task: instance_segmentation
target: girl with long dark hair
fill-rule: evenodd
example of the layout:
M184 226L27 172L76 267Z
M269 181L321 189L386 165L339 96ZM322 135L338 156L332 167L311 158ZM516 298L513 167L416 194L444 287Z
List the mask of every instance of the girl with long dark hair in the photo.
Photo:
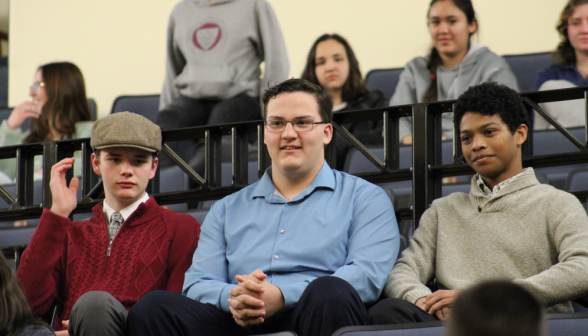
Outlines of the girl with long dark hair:
M333 99L333 113L345 111L360 110L387 106L385 95L380 91L368 91L362 77L358 62L352 49L348 42L338 34L323 34L313 44L308 55L306 65L301 77L323 87L329 91ZM356 123L350 123L342 125L365 145L379 145L383 144L382 131L382 122L368 121ZM336 137L337 169L342 170L346 155L351 145L341 137Z
M518 91L518 84L506 61L492 52L488 48L471 43L471 36L478 31L478 23L471 0L432 0L429 7L428 16L428 26L433 44L430 53L427 57L417 57L407 63L402 73L396 90L390 102L390 106L456 99L471 86L487 82L497 82L508 86ZM401 118L400 135L403 143L407 144L412 142L410 121ZM451 115L446 113L443 117L443 129L447 138L452 137L453 124Z
M27 143L89 137L93 123L91 114L86 95L84 80L81 72L77 66L69 62L43 64L37 70L29 94L33 100L24 102L15 107L9 117L0 124L0 147ZM16 165L14 160L1 160L0 165L0 170L12 179L16 174ZM27 131L22 131L21 126L27 118L31 118L31 128ZM42 158L35 159L35 172L42 168Z

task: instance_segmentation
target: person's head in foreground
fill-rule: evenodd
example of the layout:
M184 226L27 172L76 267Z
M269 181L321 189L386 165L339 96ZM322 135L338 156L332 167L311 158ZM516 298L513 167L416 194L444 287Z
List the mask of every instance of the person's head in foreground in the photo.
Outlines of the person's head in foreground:
M520 286L506 281L489 281L477 285L463 292L456 300L449 316L445 336L541 336L546 335L544 310L542 306L533 295Z
M10 266L2 253L0 253L0 335L12 336L15 335L20 335L27 326L36 327L41 327L45 324L40 320L36 319L33 315L26 299Z
M464 94L460 96L455 104L454 121L455 127L459 129L459 133L464 159L475 171L481 175L484 181L491 189L497 184L522 172L522 147L527 138L529 119L520 97L517 92L503 85L494 83L484 83L469 88Z
M130 112L119 112L100 119L93 125L91 140L91 146L94 151L92 155L92 163L94 171L97 175L102 176L106 202L117 211L124 208L138 200L144 195L148 183L155 175L158 163L157 153L161 150L161 131L159 127L144 117Z
M264 105L264 117L265 121L264 142L267 146L269 154L272 160L272 180L291 180L302 181L310 179L310 182L317 175L324 163L324 146L331 142L333 129L331 124L332 110L332 102L330 94L323 87L301 79L289 79L266 90L262 97Z

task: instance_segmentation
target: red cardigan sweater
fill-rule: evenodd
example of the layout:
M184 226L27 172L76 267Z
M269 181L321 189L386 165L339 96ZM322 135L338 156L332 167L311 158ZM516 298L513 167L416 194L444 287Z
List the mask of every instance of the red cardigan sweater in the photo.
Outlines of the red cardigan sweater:
M85 221L71 221L67 218L57 215L46 209L23 255L17 274L35 315L41 316L57 303L61 305L56 327L60 328L61 321L68 319L73 306L80 296L90 291L106 291L122 303L128 311L145 293L155 290L168 290L181 293L185 274L192 261L193 254L197 246L200 233L200 225L193 217L168 210L159 206L152 197L146 203L142 203L125 222L112 243L111 256L106 256L110 240L101 202L93 208L94 216Z

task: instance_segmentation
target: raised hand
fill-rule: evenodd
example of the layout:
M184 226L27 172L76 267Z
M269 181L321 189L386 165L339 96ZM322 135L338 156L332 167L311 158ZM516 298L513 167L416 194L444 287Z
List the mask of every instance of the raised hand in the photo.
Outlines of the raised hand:
M78 177L73 177L68 188L66 182L66 171L72 168L76 158L66 158L57 163L52 167L51 174L50 187L52 195L52 204L51 211L56 214L64 217L68 217L77 205L77 192L79 184L79 180Z
M9 128L13 130L21 126L27 118L37 118L40 116L41 112L36 104L32 102L27 101L20 104L15 107L7 120L7 124Z

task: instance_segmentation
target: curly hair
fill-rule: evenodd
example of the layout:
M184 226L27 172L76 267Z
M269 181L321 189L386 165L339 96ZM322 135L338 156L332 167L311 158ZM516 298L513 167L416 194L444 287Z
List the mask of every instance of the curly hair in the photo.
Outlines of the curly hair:
M344 102L352 100L368 92L359 67L358 61L349 43L341 36L337 34L324 34L317 39L312 46L307 57L307 61L304 69L302 73L301 78L309 81L320 86L315 70L316 66L316 52L318 44L324 41L331 40L335 40L344 46L349 63L349 74L343 86L341 97Z
M522 123L530 128L529 116L518 93L505 85L494 83L482 83L471 87L459 97L455 104L454 113L454 126L459 129L464 114L468 112L473 112L485 115L492 115L499 114L501 118L513 135Z
M561 40L556 49L552 54L552 61L557 64L564 65L575 65L576 61L575 51L569 40L568 31L569 20L573 14L576 7L584 4L588 4L588 0L569 0L569 1L564 8L557 23L556 28L560 36L560 40Z
M332 109L333 107L332 98L329 92L321 86L304 79L300 79L292 78L277 84L267 89L262 96L262 101L264 105L263 118L267 119L267 107L270 99L274 98L281 93L305 92L314 96L317 102L319 108L318 112L322 122L330 123L332 119Z

